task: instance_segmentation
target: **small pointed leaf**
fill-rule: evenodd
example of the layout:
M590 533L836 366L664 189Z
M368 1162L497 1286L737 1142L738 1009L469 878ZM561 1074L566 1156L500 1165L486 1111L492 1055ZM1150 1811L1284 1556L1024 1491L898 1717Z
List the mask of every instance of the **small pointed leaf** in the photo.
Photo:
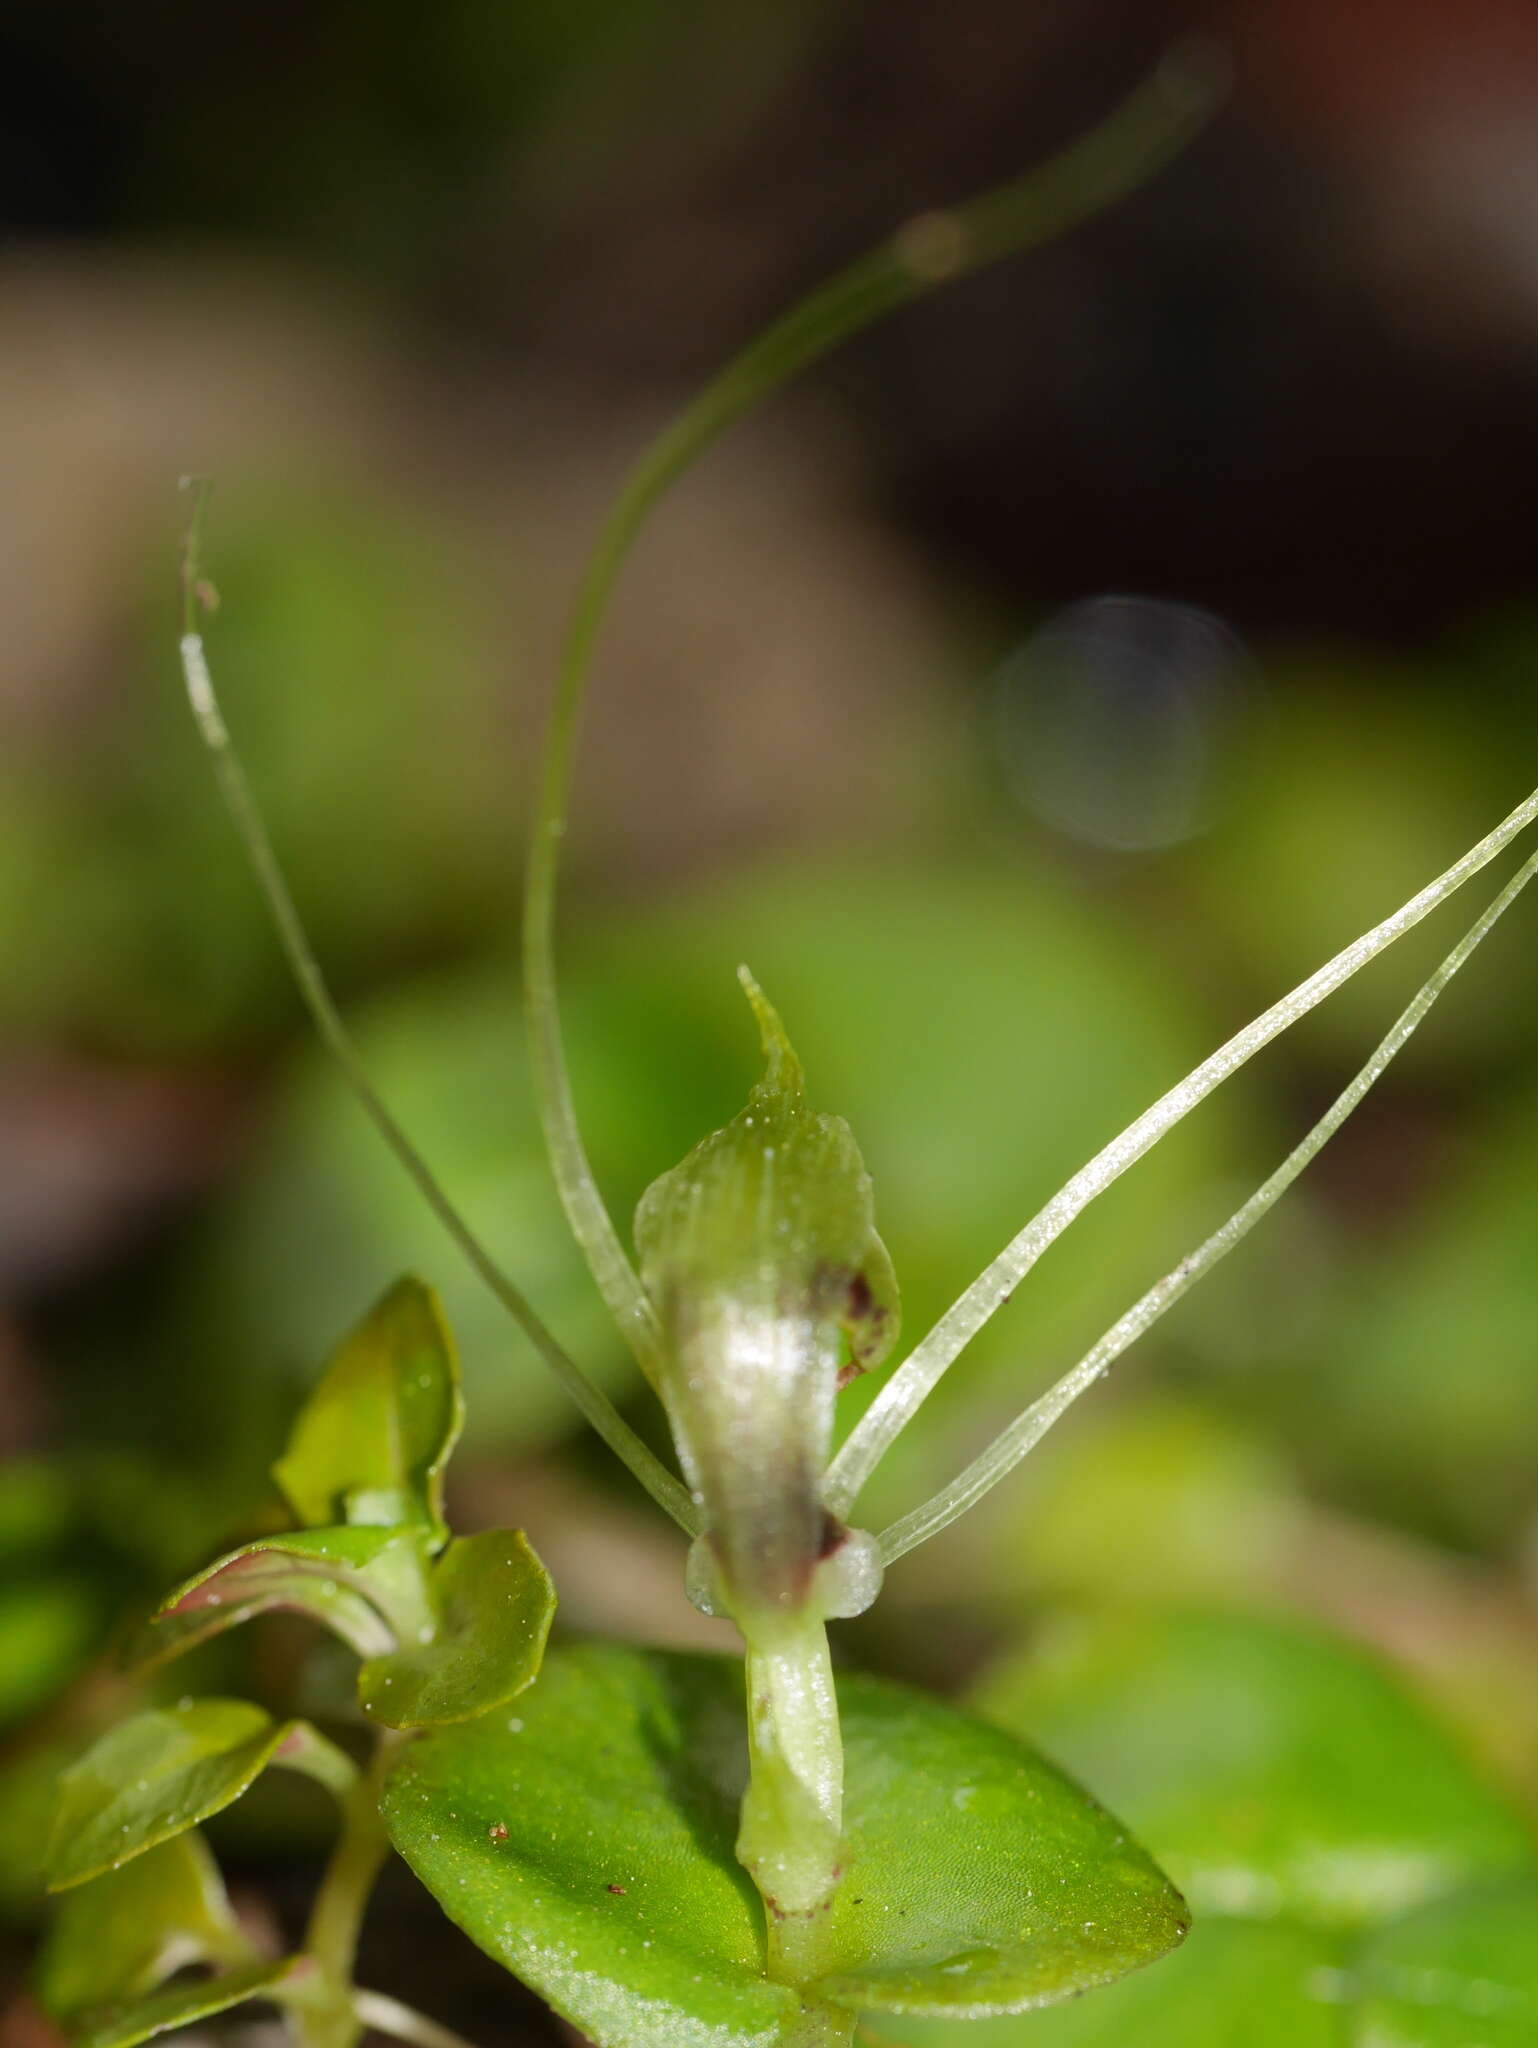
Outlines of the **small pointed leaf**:
M290 1958L279 1962L249 1965L227 1973L171 1986L140 2001L96 2015L71 2031L71 2048L130 2048L157 2035L184 2027L254 1999L277 1999L285 1983L307 1966L307 1960Z
M222 1558L177 1589L150 1620L135 1646L135 1662L157 1663L188 1650L211 1636L269 1610L285 1609L306 1614L335 1632L363 1658L383 1655L395 1646L397 1634L385 1599L394 1582L388 1571L390 1551L398 1547L415 1553L420 1533L411 1529L342 1527L304 1530L255 1541Z
M393 1842L454 1920L602 2048L770 2048L799 2024L799 2000L764 1976L763 1907L732 1852L747 1761L741 1670L736 1661L591 1646L554 1653L517 1711L426 1734L401 1755L382 1805ZM1111 1819L1041 1758L1002 1732L902 1689L855 1677L840 1685L846 1753L847 1872L833 1910L828 1972L815 1997L848 2004L981 2012L1045 2003L1107 1980L1172 1948L1184 1930L1180 1900Z
M416 1728L466 1721L496 1708L522 1691L538 1674L556 1602L549 1574L520 1531L491 1530L451 1542L433 1570L430 1589L437 1616L433 1637L369 1661L359 1673L359 1699L372 1720L394 1728Z
M55 2019L68 2024L83 2014L143 1998L185 1965L202 1962L240 1965L250 1960L250 1945L237 1925L216 1865L201 1835L195 1829L168 1840L117 1871L110 1871L68 1893L56 1911L38 1967L37 1987L41 2003Z
M240 1700L206 1699L139 1714L115 1726L62 1775L47 1856L50 1889L63 1890L118 1867L193 1826L237 1800L268 1763L276 1762L313 1776L340 1796L357 1775L349 1759L305 1722L278 1723L262 1709Z
M1386 1669L1352 1646L1304 1625L1273 1618L1197 1612L1161 1616L1065 1617L1025 1655L998 1670L980 1693L982 1708L1012 1731L1044 1743L1126 1814L1198 1910L1249 1918L1287 1917L1323 1928L1373 1925L1483 1876L1498 1876L1527 1864L1532 1852L1524 1824Z
M443 1541L442 1473L463 1421L456 1352L435 1294L418 1280L407 1278L391 1289L340 1346L299 1418L274 1476L298 1518L311 1527L342 1521L365 1526L422 1525Z
M1503 1886L1462 1893L1430 1907L1382 1931L1371 1940L1357 1963L1356 1981L1359 2004L1351 2048L1507 2048L1531 2048L1538 2039L1538 1875Z

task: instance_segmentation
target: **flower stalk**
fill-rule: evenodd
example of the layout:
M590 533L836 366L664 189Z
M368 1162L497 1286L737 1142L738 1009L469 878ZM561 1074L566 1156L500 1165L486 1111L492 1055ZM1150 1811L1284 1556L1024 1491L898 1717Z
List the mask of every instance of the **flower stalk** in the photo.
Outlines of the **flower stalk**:
M370 1895L390 1848L379 1808L380 1792L389 1767L405 1737L394 1730L379 1731L370 1764L343 1798L341 1831L318 1890L305 1937L304 1951L316 1967L313 1974L301 1980L304 1993L291 2001L289 2013L301 2048L353 2048L363 2029L353 1977L359 1933Z
M841 1732L826 1630L820 1619L805 1617L748 1642L746 1665L750 1782L743 1800L736 1852L766 1901L772 1938L790 1982L805 1983L818 1925L824 1921L841 1865L843 1762Z

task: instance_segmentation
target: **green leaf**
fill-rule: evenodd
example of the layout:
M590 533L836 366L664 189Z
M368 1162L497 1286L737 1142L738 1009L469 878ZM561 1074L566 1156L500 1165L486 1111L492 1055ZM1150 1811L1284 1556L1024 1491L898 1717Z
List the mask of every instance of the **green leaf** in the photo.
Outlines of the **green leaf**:
M382 1805L394 1843L456 1923L603 2048L748 2048L779 2041L798 2019L799 1999L765 1978L762 1904L732 1853L747 1762L741 1667L733 1660L588 1646L554 1653L518 1712L424 1735L401 1755ZM940 1704L866 1678L840 1685L846 1755L847 1867L826 1946L830 1974L812 1990L826 2001L983 2011L1047 2001L1111 1978L1172 1948L1184 1929L1179 1898L1105 1814L1042 1759L1008 1736Z
M463 1722L499 1707L529 1685L539 1670L555 1606L555 1593L546 1570L520 1531L492 1530L452 1542L437 1563L429 1586L438 1618L434 1638L370 1660L359 1673L359 1696L365 1712L379 1723L400 1729Z
M43 2006L59 2021L145 1996L186 1965L199 1962L244 1963L250 1959L250 1946L236 1923L216 1865L200 1833L191 1830L161 1844L121 1869L106 1873L72 1891L57 1908L39 1964L37 1988Z
M458 1366L452 1340L434 1293L410 1277L396 1284L343 1342L299 1418L274 1476L299 1519L311 1527L340 1521L367 1526L423 1525L441 1542L447 1533L442 1514L442 1473L463 1421Z
M604 2048L628 2041L666 2048L705 2027L719 2048L773 2041L798 2005L790 1991L764 1981L761 1909L751 1882L735 1861L736 1805L747 1773L739 1672L723 1662L587 1646L554 1652L518 1712L422 1736L405 1751L386 1785L381 1808L393 1842L455 1922Z
M138 2002L93 2016L87 2024L71 2031L71 2048L130 2048L147 2039L212 2016L253 1999L276 1998L285 1982L307 1964L305 1959L290 1959L274 1963L251 1965L222 1974L172 1986Z
M975 2021L898 2018L882 2022L881 2033L906 2048L1239 2048L1342 2048L1344 1981L1332 1943L1317 1932L1276 1924L1210 1918L1199 1919L1179 1951L1091 1995L1043 2012Z
M1002 1667L982 1689L979 1703L1005 1726L1044 1744L1125 1814L1201 1911L1257 1918L1288 1917L1323 1928L1371 1926L1471 1881L1523 1865L1531 1854L1526 1829L1389 1672L1353 1647L1279 1618L1194 1614L1062 1619L1026 1657Z
M1183 1902L1154 1864L1101 1807L1034 1750L934 1699L857 1677L839 1686L846 1757L846 1876L832 1908L834 1968L817 1990L835 2002L898 2011L982 2013L1048 2003L1124 1975L1178 1945L1188 1924Z
M1538 1876L1503 1886L1461 1894L1405 1919L1374 1937L1360 1957L1357 1972L1359 2010L1352 2048L1530 2048L1538 2038Z
M303 1721L276 1722L260 1708L239 1700L207 1699L139 1714L113 1727L62 1775L47 1855L50 1889L62 1890L109 1871L185 1831L236 1800L271 1761L312 1775L341 1797L357 1774L348 1758Z
M391 1565L416 1561L421 1532L413 1529L341 1527L306 1530L255 1541L222 1558L178 1588L151 1619L135 1647L136 1661L154 1663L178 1654L260 1613L282 1608L303 1613L335 1632L363 1658L380 1656L394 1649L402 1620L397 1589L403 1573Z

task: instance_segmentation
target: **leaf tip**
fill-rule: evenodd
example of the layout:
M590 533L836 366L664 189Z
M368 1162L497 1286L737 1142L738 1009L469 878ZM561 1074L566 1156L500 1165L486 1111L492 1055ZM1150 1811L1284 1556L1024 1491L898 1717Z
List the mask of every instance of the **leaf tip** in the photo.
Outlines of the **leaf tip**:
M766 1070L759 1087L763 1091L799 1100L804 1093L804 1075L799 1059L791 1045L779 1015L746 965L739 965L737 972L739 982L758 1022Z

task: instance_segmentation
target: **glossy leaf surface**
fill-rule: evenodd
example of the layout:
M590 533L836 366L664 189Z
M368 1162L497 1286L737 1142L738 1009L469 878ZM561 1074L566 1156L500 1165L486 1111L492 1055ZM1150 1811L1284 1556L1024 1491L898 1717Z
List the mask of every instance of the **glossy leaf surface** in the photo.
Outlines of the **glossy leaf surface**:
M62 1775L47 1858L51 1889L63 1890L119 1866L190 1828L236 1800L270 1761L303 1771L341 1794L355 1774L351 1761L304 1722L278 1723L257 1706L238 1700L206 1699L139 1714L115 1726Z
M492 1530L451 1542L432 1573L431 1591L437 1615L434 1639L414 1644L366 1663L359 1676L359 1700L372 1719L392 1727L413 1728L466 1721L500 1706L520 1692L537 1676L555 1607L555 1595L549 1576L520 1531Z
M934 1699L867 1679L853 1679L840 1688L846 1761L846 1878L833 1907L835 1945L843 1954L820 1991L837 2002L892 2010L986 2010L1049 2002L1120 1976L1177 1946L1188 1923L1182 1900L1121 1826L1039 1753Z
M172 1986L134 2003L103 2014L72 2034L72 2048L130 2048L151 2037L189 2025L256 1998L274 1996L296 1967L292 1959L275 1963L250 1965L224 1974Z
M1063 1620L1027 1658L998 1671L982 1690L981 1705L1005 1726L1044 1745L1101 1792L1157 1852L1196 1910L1341 1928L1378 1923L1479 1877L1521 1867L1532 1853L1524 1826L1386 1669L1345 1643L1284 1620L1210 1614Z
M253 1542L226 1556L179 1587L152 1618L135 1646L142 1661L154 1662L176 1655L262 1612L283 1609L304 1613L343 1638L361 1657L379 1656L393 1648L397 1637L383 1605L392 1584L387 1555L396 1547L414 1548L417 1533L392 1529L339 1527L305 1530Z
M1334 1949L1327 1936L1287 1926L1208 1918L1198 1920L1180 1951L1091 1995L1042 2012L973 2021L891 2018L879 2030L904 2048L1240 2048L1345 2048L1342 1974L1334 1965Z
M589 1646L554 1654L518 1712L427 1735L405 1752L386 1790L385 1814L394 1843L458 1924L604 2048L664 2048L680 2043L765 2044L780 2038L798 2010L792 1993L763 1979L762 1905L732 1853L746 1762L741 1668L734 1661ZM1185 1925L1178 1898L1112 1820L1042 1759L1002 1732L895 1687L856 1677L843 1682L848 1860L816 1996L843 2004L973 2011L1041 2003L1109 1979L1174 1947Z
M249 1945L235 1921L214 1860L200 1834L192 1830L165 1842L120 1869L107 1872L71 1892L58 1906L39 1965L36 1987L44 2007L61 2022L146 1995L187 1964L209 1961L230 1964L249 1960Z
M434 1294L419 1281L407 1278L391 1288L337 1350L299 1418L274 1475L299 1520L314 1527L339 1522L368 1526L423 1525L440 1539L447 1534L442 1516L442 1473L463 1421L458 1368L453 1342Z
M1410 1917L1377 1935L1364 1950L1356 1974L1360 2003L1351 2048L1531 2048L1538 2039L1538 1875L1505 1886L1463 1893Z

